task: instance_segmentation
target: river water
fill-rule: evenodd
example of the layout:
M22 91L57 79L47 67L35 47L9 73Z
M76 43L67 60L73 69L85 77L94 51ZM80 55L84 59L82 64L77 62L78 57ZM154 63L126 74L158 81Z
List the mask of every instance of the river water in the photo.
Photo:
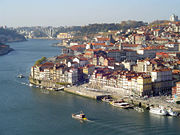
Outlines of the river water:
M109 104L63 92L48 92L48 91L36 88L32 88L26 85L28 82L28 76L30 72L30 68L34 63L35 61L43 56L50 57L60 54L60 48L56 47L51 47L51 44L58 42L53 40L31 40L24 42L10 43L11 47L16 50L4 56L0 56L0 135L129 135L133 134L142 135L180 135L180 118L166 117L149 114L148 112L143 113L139 113L133 110L124 110L113 107ZM71 114L82 110L91 121L82 123L79 121L71 118ZM16 78L21 72L27 77L23 79Z

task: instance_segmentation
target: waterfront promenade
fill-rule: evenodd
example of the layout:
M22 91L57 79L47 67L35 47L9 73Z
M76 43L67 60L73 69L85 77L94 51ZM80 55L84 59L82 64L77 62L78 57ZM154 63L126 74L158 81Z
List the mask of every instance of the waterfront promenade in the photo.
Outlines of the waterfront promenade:
M64 88L64 91L75 94L86 97L99 100L104 97L107 96L111 96L111 93L104 91L95 89L87 88L84 86L80 86L78 87L74 86L69 88Z
M156 106L162 106L166 108L173 108L174 111L176 111L180 112L180 105L173 102L169 102L171 101L169 97L165 96L160 96L147 98L141 97L123 95L121 92L121 94L116 92L108 91L100 89L98 90L99 89L88 88L87 85L84 85L80 86L75 86L67 88L64 89L65 92L71 93L82 96L94 99L99 100L103 97L106 96L111 96L114 100L118 100L123 99L127 102L135 104L135 105L139 105L140 102L142 106L146 108L146 107L150 107L151 105Z
M150 105L157 106L163 106L167 108L173 108L174 111L176 111L180 112L180 105L177 104L171 101L170 97L165 96L161 96L146 98L148 97L130 96L126 94L128 93L122 93L124 92L117 90L119 89L115 89L108 87L103 88L99 89L96 89L89 86L91 85L85 84L79 86L65 87L64 90L66 92L78 95L85 97L91 98L96 100L100 100L104 97L106 96L107 97L111 96L114 100L118 100L122 99L126 101L127 102L132 103L139 106L140 102L142 106L146 108L152 106ZM58 88L63 87L60 85L54 85L54 84L52 81L51 83L47 81L41 81L41 84L37 83L40 81L34 81L34 80L30 78L30 83L31 83L40 87L42 86L43 88L47 89L52 87L54 90L58 90Z

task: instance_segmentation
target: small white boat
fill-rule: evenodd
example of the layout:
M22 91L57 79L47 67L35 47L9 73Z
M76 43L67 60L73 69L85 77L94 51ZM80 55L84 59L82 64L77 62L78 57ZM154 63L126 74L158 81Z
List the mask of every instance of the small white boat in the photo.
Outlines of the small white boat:
M122 101L114 101L116 102L112 102L111 104L116 107L119 107L125 109L133 108L133 105L130 104Z
M48 87L47 89L53 91L54 89L52 87Z
M80 120L87 121L88 120L83 112L81 110L81 112L77 114L76 112L76 114L72 114L72 118L79 119Z
M16 77L20 78L24 78L24 75L22 74L20 74Z
M57 88L56 91L59 91L64 90L64 87L59 87L61 88Z
M101 99L103 102L109 102L107 103L114 101L112 100L114 99L105 97Z
M178 116L179 114L179 113L172 110L173 109L168 109L170 110L167 110L169 115L172 116Z
M110 102L109 103L114 106L116 104L124 102L123 100L119 100L117 101L113 100Z
M168 113L167 110L161 107L162 108L156 107L151 107L149 111L151 113L165 116L169 114Z

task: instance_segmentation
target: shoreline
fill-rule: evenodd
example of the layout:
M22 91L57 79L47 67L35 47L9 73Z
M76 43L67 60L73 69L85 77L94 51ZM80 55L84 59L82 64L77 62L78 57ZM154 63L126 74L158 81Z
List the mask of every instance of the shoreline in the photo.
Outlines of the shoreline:
M19 42L23 42L28 40L15 40L13 41L9 41L1 44L0 47L0 56L6 55L7 54L11 52L12 51L16 51L12 48L10 48L10 45L5 45L8 43Z
M74 94L77 95L84 97L89 98L96 100L100 100L104 97L108 97L111 96L114 100L118 100L122 99L127 102L136 106L137 106L141 103L143 108L146 108L152 106L150 105L158 106L156 105L162 106L166 108L173 108L174 111L180 112L180 105L175 103L170 103L165 100L167 100L166 98L168 97L151 97L146 99L134 97L127 96L117 93L110 91L95 89L87 87L85 83L84 85L68 87L64 87L63 90L64 91L68 93ZM57 86L51 82L47 81L41 81L41 83L37 83L40 81L29 78L29 82L35 86L49 90L59 91L57 90L60 88L62 88L62 85ZM53 89L50 89L51 88Z
M15 51L14 50L13 48L2 48L4 49L0 49L0 56L6 55L7 54L11 52L11 51Z
M84 90L86 89L82 86L76 87L78 86L67 87L61 86L63 85L59 85L56 83L48 81L36 80L30 77L29 76L29 80L30 84L31 84L37 87L46 89L48 90L52 90L57 91L61 88L64 87L63 90L66 92L82 96L97 100L99 100L104 97L108 95L110 95L110 93L103 91L96 91L92 89L90 90L86 90L88 89Z
M52 38L40 37L39 38L37 37L35 38L26 38L29 39L38 39L51 40L62 40L57 38Z

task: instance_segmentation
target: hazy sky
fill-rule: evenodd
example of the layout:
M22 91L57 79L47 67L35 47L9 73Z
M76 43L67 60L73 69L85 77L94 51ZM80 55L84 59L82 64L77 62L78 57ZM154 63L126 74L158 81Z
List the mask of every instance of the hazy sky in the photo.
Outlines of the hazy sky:
M0 26L4 25L16 27L17 26L60 26L85 25L95 23L116 23L120 22L124 20L142 20L148 22L159 19L169 19L169 17L173 12L180 17L180 0L0 0Z

